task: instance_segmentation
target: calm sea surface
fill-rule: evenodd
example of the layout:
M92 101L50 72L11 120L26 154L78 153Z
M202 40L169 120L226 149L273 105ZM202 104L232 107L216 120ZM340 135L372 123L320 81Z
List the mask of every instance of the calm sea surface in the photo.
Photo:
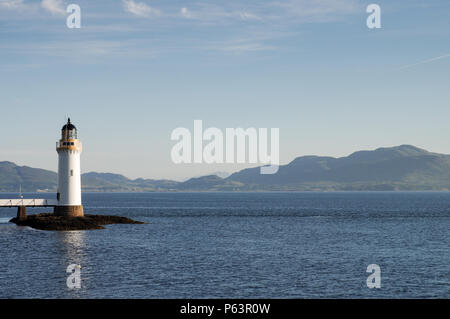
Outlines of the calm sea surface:
M450 298L450 193L367 193L98 193L84 193L83 198L86 213L121 215L149 223L144 225L109 225L106 230L59 232L40 231L7 223L16 213L16 209L0 208L0 298L265 298ZM81 264L82 289L69 290L66 285L66 267L73 263ZM369 289L366 285L368 264L378 264L381 268L381 289ZM27 198L52 198L53 194L26 194ZM15 198L16 194L0 194L0 198ZM46 211L41 209L28 209L28 214Z

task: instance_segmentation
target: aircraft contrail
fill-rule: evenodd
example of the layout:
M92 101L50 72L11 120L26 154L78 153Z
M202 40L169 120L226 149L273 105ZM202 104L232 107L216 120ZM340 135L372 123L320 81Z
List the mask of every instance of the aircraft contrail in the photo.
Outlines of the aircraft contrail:
M409 68L420 65L425 64L439 60L450 57L450 54L445 54L447 55L444 55L429 59L416 63L404 66L397 69L395 70L400 70Z

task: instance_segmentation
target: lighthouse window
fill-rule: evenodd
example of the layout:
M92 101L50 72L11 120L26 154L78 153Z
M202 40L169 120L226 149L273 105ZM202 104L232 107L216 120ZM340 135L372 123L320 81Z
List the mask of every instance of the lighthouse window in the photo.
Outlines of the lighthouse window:
M68 135L69 139L77 139L77 134L76 130L69 130Z
M73 176L73 170L70 170L70 176Z

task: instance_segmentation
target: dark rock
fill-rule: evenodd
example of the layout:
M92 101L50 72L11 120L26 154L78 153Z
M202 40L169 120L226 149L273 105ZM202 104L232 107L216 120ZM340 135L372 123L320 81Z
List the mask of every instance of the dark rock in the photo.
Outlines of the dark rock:
M13 218L9 221L21 226L28 226L36 229L45 230L65 231L76 230L82 230L105 229L101 225L114 224L145 224L144 222L136 221L125 217L119 216L95 215L86 215L83 217L73 217L59 216L49 213L43 213L45 214L28 215L26 219Z

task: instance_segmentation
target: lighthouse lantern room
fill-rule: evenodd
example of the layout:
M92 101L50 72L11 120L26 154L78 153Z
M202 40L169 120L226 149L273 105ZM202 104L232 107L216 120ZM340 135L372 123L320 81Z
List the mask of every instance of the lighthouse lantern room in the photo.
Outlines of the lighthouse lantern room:
M56 149L58 154L58 186L57 197L58 205L56 206L54 211L55 215L77 217L84 216L83 208L81 198L81 184L80 161L80 157L82 150L82 144L78 137L77 128L71 123L70 117L62 129L61 139L57 143Z

